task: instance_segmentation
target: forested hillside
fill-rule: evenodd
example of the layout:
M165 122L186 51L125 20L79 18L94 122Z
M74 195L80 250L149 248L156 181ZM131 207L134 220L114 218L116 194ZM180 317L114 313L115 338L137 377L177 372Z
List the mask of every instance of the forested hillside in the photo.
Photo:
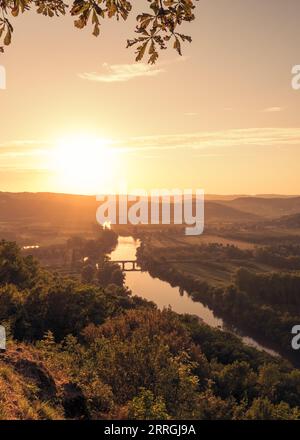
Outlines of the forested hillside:
M170 310L158 311L155 305L132 295L124 286L86 284L46 272L30 257L22 257L16 244L2 241L0 248L0 323L6 327L9 338L7 352L0 355L0 418L35 419L79 418L102 419L120 418L149 419L300 419L300 372L284 362L245 346L237 337L208 327L193 317L177 315Z

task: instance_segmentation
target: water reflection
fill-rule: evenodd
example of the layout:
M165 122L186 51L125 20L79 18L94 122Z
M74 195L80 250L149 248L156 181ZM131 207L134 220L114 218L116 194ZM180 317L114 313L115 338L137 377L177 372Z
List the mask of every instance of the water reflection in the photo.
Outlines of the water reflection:
M182 288L173 287L168 283L152 277L148 272L126 272L126 284L133 293L150 301L155 302L160 309L167 307L171 307L174 312L185 314L185 313L198 316L204 322L212 327L230 331L238 333L231 328L228 328L221 318L216 317L212 311L200 302L194 302ZM119 242L117 248L112 252L111 256L112 260L133 260L136 256L136 250L139 245L139 241L135 240L131 237L119 237ZM246 344L267 352L278 357L278 353L260 344L249 336L243 336L242 339Z

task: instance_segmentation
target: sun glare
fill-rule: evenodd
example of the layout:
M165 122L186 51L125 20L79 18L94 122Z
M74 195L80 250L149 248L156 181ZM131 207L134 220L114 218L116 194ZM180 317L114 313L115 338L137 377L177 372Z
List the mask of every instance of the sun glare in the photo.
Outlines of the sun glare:
M99 138L85 135L78 135L59 139L55 144L54 157L55 167L60 181L59 184L64 191L68 191L86 194L96 194L110 191L116 177L118 162L116 152L111 146L111 141L103 138Z

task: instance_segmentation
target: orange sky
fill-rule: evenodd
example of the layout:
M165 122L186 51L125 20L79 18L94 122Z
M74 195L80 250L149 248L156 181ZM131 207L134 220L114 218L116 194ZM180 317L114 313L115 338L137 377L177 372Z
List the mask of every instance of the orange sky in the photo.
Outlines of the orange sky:
M134 19L124 24L111 21L103 25L101 38L95 39L89 30L79 31L73 27L71 18L53 19L27 14L14 20L15 28L13 44L0 59L7 72L7 90L0 92L0 191L49 191L95 193L125 184L130 188L202 188L208 193L267 193L300 194L299 166L300 160L300 93L291 89L291 70L293 65L300 64L300 5L299 0L201 0L197 9L197 20L184 30L193 36L193 45L185 46L183 59L172 50L165 52L157 65L135 64L133 52L125 49L126 38L133 35Z

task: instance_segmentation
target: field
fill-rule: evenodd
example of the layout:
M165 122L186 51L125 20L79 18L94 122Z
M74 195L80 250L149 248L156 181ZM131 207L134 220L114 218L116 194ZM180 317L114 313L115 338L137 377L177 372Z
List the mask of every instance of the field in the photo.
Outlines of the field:
M214 286L225 286L230 284L237 270L242 267L247 268L256 272L262 273L279 269L268 264L256 261L250 253L260 248L258 245L252 242L228 238L220 235L205 233L203 235L192 237L185 236L181 234L171 235L164 233L160 234L153 234L150 239L146 239L146 253L158 256L168 261L171 266L184 273L192 276L199 281L204 281Z

